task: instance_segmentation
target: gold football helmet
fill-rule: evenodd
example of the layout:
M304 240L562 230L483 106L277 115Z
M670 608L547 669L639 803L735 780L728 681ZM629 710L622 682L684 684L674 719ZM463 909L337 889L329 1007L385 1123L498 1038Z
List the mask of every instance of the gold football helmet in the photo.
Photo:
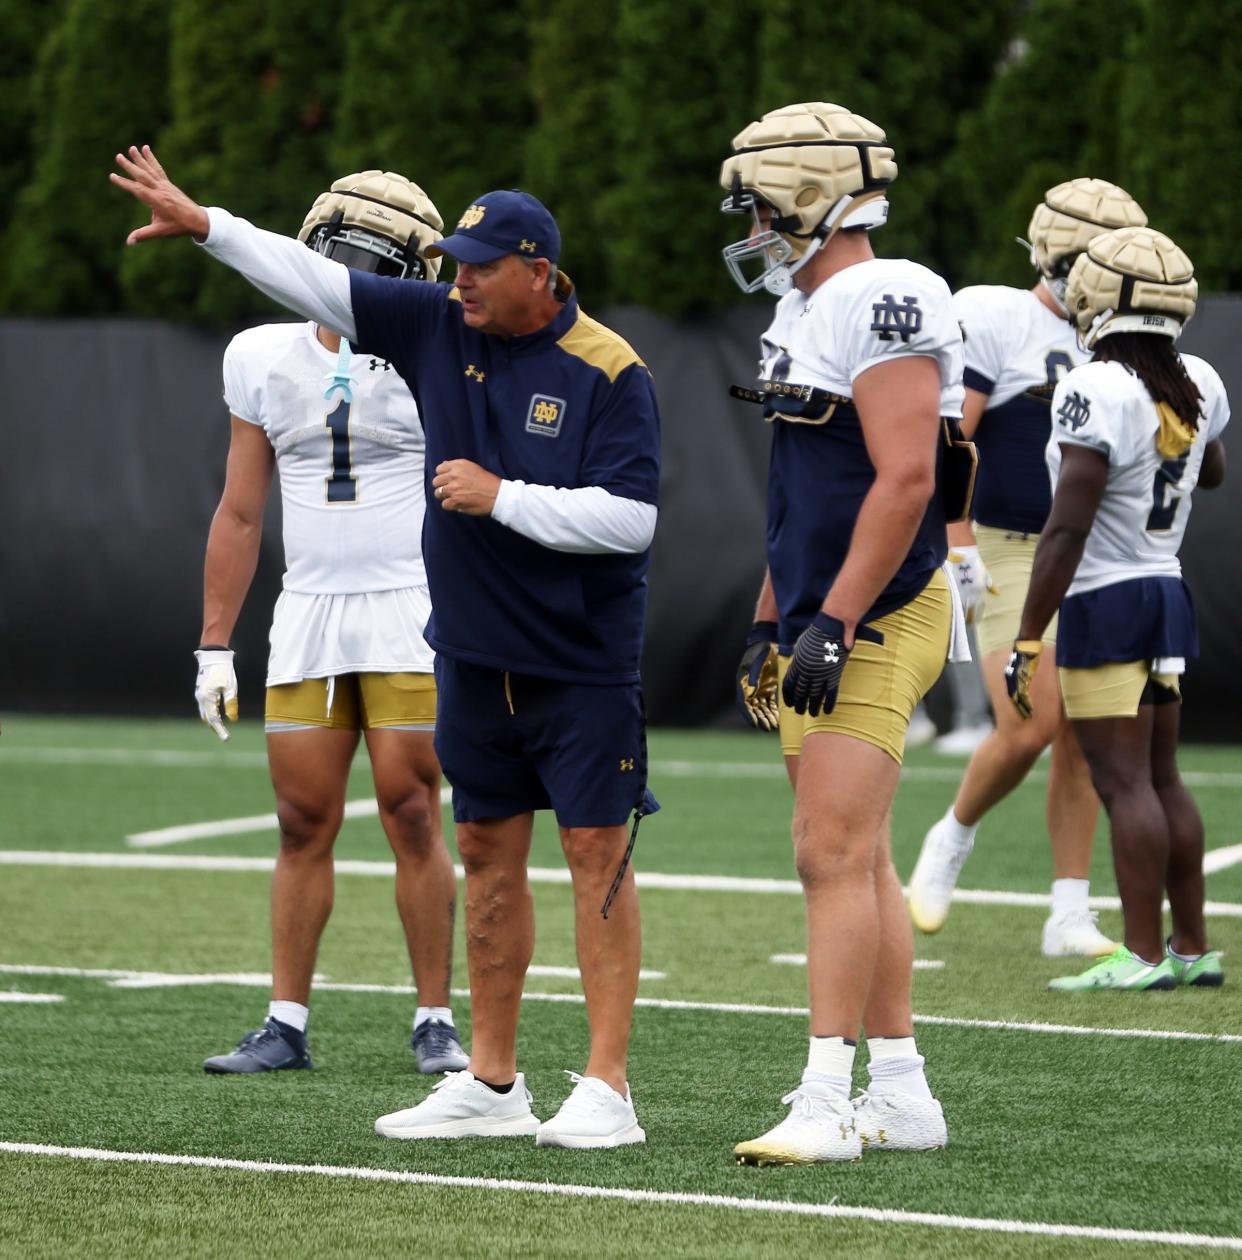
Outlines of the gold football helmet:
M353 268L392 276L435 280L441 261L424 257L424 249L442 238L443 219L431 200L419 186L398 173L369 170L339 178L313 204L297 237L311 248Z
M1030 247L1030 260L1059 304L1065 307L1065 279L1074 261L1094 238L1116 228L1147 225L1146 215L1134 198L1118 186L1102 179L1080 177L1059 184L1047 191L1041 204L1036 207L1028 227L1029 240L1020 242Z
M1095 237L1074 264L1067 279L1066 304L1084 346L1090 350L1102 338L1117 332L1138 331L1176 338L1195 311L1198 289L1190 259L1170 238L1148 227L1127 227Z
M732 141L734 154L722 164L720 183L728 193L721 210L752 215L753 227L749 237L724 249L725 264L744 293L764 288L778 295L791 289L795 272L838 230L847 227L875 227L886 222L888 206L884 190L898 175L893 153L881 128L841 106L822 101L790 105L770 112L743 129ZM741 264L757 259L763 266L759 274L748 279Z

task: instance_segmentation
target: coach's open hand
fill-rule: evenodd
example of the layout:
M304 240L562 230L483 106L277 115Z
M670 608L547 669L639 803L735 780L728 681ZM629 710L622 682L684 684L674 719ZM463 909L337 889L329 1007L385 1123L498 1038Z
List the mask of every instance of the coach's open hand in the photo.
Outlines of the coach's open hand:
M128 155L117 153L114 158L124 174L111 173L109 178L113 184L129 192L151 209L151 224L135 229L128 235L126 243L132 245L148 239L191 235L200 241L206 239L209 231L209 220L205 211L170 181L149 146L145 145L139 150L135 145L129 148Z
M469 460L459 459L441 462L437 467L433 485L435 498L445 510L462 512L469 515L485 516L490 515L497 499L501 478Z

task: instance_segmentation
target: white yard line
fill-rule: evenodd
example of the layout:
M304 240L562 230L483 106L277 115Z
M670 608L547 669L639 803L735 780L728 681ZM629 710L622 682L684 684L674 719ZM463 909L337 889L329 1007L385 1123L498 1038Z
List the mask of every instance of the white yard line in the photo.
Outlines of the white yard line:
M110 988L145 989L218 985L244 987L271 987L271 973L168 973L129 969L91 969L38 965L0 964L0 975L50 976L107 980ZM417 989L412 985L359 984L330 981L317 973L313 979L315 990L330 992L368 992L394 994L417 994ZM533 964L528 969L527 975L537 978L580 979L578 967ZM646 981L665 980L668 973L641 968L638 979ZM10 1000L18 1000L27 996L20 994Z
M761 1214L859 1220L886 1225L919 1226L985 1233L1088 1239L1111 1242L1196 1247L1242 1252L1242 1238L1181 1232L1130 1229L1051 1222L972 1217L886 1208L757 1199L718 1195L479 1177L467 1177L353 1166L295 1164L188 1155L135 1152L0 1141L0 1152L95 1161L188 1167L249 1173L303 1175L394 1184L434 1186L547 1196L714 1209Z
M1213 873L1229 868L1242 862L1242 844L1236 844L1207 851L1204 856L1203 869L1205 875Z
M807 966L807 955L803 953L780 953L770 956L769 963L780 965ZM943 969L946 965L943 960L915 959L913 965L916 970L930 970Z
M173 750L40 746L18 746L0 747L0 762L27 764L154 766L172 768L245 769L267 768L268 763L266 752L218 751L191 751Z
M914 1022L929 1025L1044 1034L1089 1035L1127 1039L1147 1039L1242 1044L1242 1035L1172 1030L1114 1028L914 1014ZM43 965L0 964L0 975L50 976L107 980L112 988L145 988L200 984L255 986L270 984L270 975L255 973L169 975L125 969L89 969ZM808 1018L809 1007L731 1003L640 997L635 1000L638 1007L665 1010ZM416 992L412 986L332 982L315 977L314 984L317 991L404 995ZM586 1000L581 993L546 993L525 991L523 1001L582 1005ZM572 968L531 968L531 974L554 972L561 976ZM644 971L639 978L662 979L665 973ZM469 989L452 989L452 997L469 998Z
M35 993L16 991L6 991L0 990L0 1003L20 1003L43 1004L56 1003L64 1000L64 994Z
M148 853L91 853L64 851L0 850L0 865L75 868L271 873L275 863L271 857L231 857L208 855L175 855ZM799 895L802 890L797 880L692 874L674 874L639 871L636 876L639 888L653 890ZM991 890L955 889L953 896L954 903L1000 906L1048 908L1048 894ZM344 859L335 862L336 874L392 878L396 869L391 861ZM567 868L530 868L527 875L532 883L565 885L571 882ZM1242 917L1242 903L1207 901L1205 914L1220 917ZM1114 896L1092 896L1088 902L1093 909L1120 910L1120 899ZM456 866L457 877L462 879L464 871Z
M61 746L19 745L0 748L0 762L40 764L87 764L239 769L267 768L267 753L258 751L134 749ZM725 778L786 779L786 770L776 758L766 761L703 761L680 759L656 759L650 765L651 775L678 778ZM942 766L904 766L901 776L912 781L955 782L960 780L965 767L965 760ZM1242 772L1182 771L1182 779L1189 786L1242 788ZM1040 768L1029 773L1024 782L1041 785L1047 781L1047 770Z

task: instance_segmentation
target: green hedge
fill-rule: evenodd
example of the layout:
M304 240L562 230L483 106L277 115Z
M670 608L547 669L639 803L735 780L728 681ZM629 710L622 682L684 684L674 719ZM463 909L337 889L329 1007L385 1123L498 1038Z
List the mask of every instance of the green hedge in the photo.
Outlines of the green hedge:
M124 231L142 216L103 181L115 148L153 138L164 165L201 202L222 204L277 231L295 232L312 198L343 172L375 166L400 171L424 185L451 226L472 198L491 187L526 186L550 206L564 229L564 263L590 307L629 302L680 315L737 301L718 256L739 225L719 214L718 171L732 135L761 112L796 99L844 102L888 129L902 171L878 250L919 258L953 282L1029 283L1030 267L1014 243L1044 188L1079 173L1121 181L1194 258L1204 290L1242 286L1242 265L1233 246L1242 214L1242 44L1242 0L938 0L884 7L853 0L818 7L773 0L475 0L466 20L432 0L344 0L334 7L297 0L269 6L246 0L68 0L37 5L0 0L8 42L0 52L7 131L0 144L0 225L7 264L0 282L0 310L16 314L138 313L224 323L252 316L264 303L242 283L185 244L123 250Z

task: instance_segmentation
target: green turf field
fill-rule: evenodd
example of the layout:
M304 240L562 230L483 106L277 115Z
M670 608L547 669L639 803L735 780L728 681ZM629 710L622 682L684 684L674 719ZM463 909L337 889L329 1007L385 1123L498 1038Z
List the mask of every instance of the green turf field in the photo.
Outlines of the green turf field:
M243 724L226 748L197 723L10 718L0 749L0 1255L338 1256L820 1256L838 1246L852 1256L1160 1256L1242 1248L1242 1086L1242 860L1209 874L1210 932L1231 977L1223 990L1088 996L1048 994L1046 979L1078 967L1038 955L1043 909L1019 896L1047 893L1049 860L1042 818L1044 767L985 823L961 885L998 896L957 905L943 933L916 942L915 1005L919 1043L950 1123L950 1148L917 1156L874 1152L857 1164L764 1170L735 1167L730 1146L772 1125L805 1060L804 968L773 957L804 952L803 919L788 850L789 797L774 740L743 734L654 732L651 782L665 809L643 826L636 863L641 875L691 876L642 890L645 954L630 1081L649 1143L610 1154L537 1149L529 1139L396 1144L373 1136L374 1117L417 1101L429 1088L405 1047L414 1003L376 818L346 821L337 854L355 865L337 878L337 905L322 946L310 1033L317 1070L244 1079L206 1077L200 1060L228 1048L265 1013L271 797L259 724ZM539 1115L552 1114L584 1058L585 1014L574 978L531 975L519 1050ZM1242 758L1236 748L1187 748L1182 761L1207 823L1209 851L1240 844ZM963 761L912 753L894 814L894 850L907 877L925 829L947 806ZM537 968L573 967L573 915L551 819L536 834ZM254 816L254 829L188 839L151 832ZM1114 895L1106 837L1100 834L1092 893ZM360 760L350 799L366 799L370 776ZM695 887L703 875L751 880L746 886ZM468 1003L462 992L455 1009L468 1041ZM1119 912L1103 909L1101 927L1118 931Z

